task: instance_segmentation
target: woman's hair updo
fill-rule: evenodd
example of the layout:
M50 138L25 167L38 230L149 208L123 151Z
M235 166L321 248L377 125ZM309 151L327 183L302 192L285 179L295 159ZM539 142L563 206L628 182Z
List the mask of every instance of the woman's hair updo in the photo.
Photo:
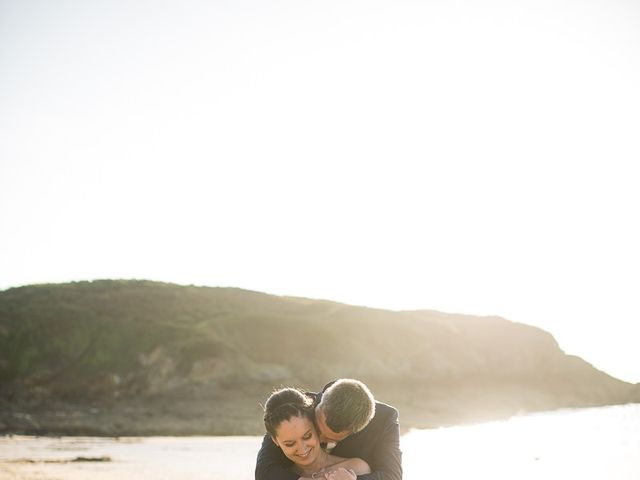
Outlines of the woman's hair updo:
M276 437L276 429L283 421L287 421L294 417L304 417L312 419L313 413L313 401L300 390L293 388L283 388L273 392L267 400L264 407L264 422L267 433L272 437Z

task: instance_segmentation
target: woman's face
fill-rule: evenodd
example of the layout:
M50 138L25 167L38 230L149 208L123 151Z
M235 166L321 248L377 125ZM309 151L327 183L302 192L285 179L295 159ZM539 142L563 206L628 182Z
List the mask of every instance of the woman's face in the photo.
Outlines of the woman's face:
M281 448L283 452L290 460L299 465L310 465L316 460L320 452L320 445L316 431L312 421L306 417L291 417L290 419L280 423L276 430L276 437L272 439Z

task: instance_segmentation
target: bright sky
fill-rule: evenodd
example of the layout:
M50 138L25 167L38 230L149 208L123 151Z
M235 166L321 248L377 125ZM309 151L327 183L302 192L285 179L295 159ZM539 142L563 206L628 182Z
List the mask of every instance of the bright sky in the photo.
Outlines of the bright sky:
M5 0L0 3L0 288L36 283L105 278L135 278L211 286L229 286L392 309L428 309L475 314L494 314L549 330L565 350L624 380L640 382L640 273L639 177L633 164L640 158L640 5L632 0L556 0L230 1L61 1Z

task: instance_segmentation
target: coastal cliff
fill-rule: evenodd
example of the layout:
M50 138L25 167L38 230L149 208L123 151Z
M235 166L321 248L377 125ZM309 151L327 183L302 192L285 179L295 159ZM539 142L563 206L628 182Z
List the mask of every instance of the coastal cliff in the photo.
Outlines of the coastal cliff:
M506 417L521 412L639 402L639 388L603 373L578 357L566 355L547 331L497 317L481 317L428 311L391 311L353 306L328 301L276 296L238 289L185 286L154 282L107 280L21 287L0 292L0 433L135 435L192 434L261 434L261 403L275 386L288 385L315 390L337 377L359 378L368 384L377 398L400 409L402 427L430 427Z

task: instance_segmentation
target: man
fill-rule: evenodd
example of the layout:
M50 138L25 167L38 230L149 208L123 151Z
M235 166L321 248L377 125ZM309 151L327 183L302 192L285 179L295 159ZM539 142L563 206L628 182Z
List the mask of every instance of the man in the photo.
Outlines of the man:
M306 393L314 400L317 430L321 442L325 443L331 454L345 458L359 457L367 462L373 473L359 476L359 480L402 480L401 453L399 446L399 431L398 412L395 408L380 402L376 402L366 385L359 381L350 379L340 379L325 386L321 393ZM298 480L298 475L288 469L291 463L274 443L269 435L265 435L261 448L258 453L255 474L255 480Z

